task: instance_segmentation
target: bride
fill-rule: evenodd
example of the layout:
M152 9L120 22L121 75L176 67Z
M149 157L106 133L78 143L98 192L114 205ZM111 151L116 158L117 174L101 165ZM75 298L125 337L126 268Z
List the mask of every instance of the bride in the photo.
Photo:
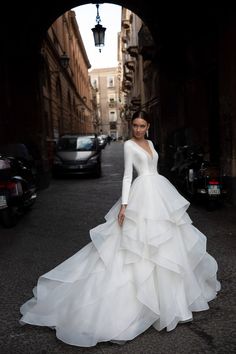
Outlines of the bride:
M39 277L37 285L33 290L33 297L20 307L22 316L19 323L50 327L56 330L56 336L65 343L83 347L95 346L99 342L109 341L120 343L131 340L152 326L159 331L163 329L171 332L179 323L193 320L193 311L201 311L209 309L208 302L215 298L220 288L220 284L216 277L218 268L215 259L206 252L206 236L194 227L187 211L189 204L166 178L157 172L158 155L151 141L146 139L145 135L149 127L149 119L146 111L137 111L132 118L132 138L124 143L124 172L121 197L109 211L105 217L105 222L90 230L91 242L71 257L47 273ZM139 175L133 181L133 167Z

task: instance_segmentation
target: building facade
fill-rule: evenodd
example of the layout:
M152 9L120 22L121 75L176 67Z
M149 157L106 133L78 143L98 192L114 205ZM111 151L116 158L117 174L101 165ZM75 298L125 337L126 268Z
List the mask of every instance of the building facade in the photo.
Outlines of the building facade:
M88 72L90 65L79 30L74 11L68 11L56 20L49 29L41 49L42 61L41 83L42 117L42 132L47 145L46 154L48 154L50 163L53 156L53 147L59 136L68 133L79 133L84 134L96 131L96 119L94 113L94 91L90 83ZM68 56L68 66L63 65L62 59Z
M118 67L94 69L89 72L92 87L97 91L98 122L98 130L99 134L103 134L108 135L116 139L124 139L126 135L126 123L122 117L123 99L122 94L120 90L120 86L119 65Z

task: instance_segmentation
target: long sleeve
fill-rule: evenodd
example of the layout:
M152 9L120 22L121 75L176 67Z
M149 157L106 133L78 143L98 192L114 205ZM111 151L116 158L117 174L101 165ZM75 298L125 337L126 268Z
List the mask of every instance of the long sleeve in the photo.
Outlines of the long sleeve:
M124 171L122 187L122 204L128 204L129 193L133 175L133 167L132 156L132 152L127 143L128 143L127 141L124 145Z

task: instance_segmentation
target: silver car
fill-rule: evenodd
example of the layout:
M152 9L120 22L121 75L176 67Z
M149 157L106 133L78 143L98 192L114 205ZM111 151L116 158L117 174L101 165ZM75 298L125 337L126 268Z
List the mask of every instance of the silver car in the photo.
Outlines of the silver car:
M93 135L80 135L68 134L60 137L57 144L53 164L53 174L55 177L61 175L89 174L97 177L101 177L101 148L98 143L98 140L95 134Z

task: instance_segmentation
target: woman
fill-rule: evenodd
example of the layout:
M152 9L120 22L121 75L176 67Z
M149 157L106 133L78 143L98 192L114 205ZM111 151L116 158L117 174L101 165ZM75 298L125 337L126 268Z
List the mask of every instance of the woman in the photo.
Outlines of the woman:
M105 217L106 222L90 230L91 242L72 257L40 277L34 291L34 296L21 307L22 318L19 322L54 328L59 339L69 344L87 347L103 341L123 343L134 338L152 325L159 331L165 328L169 331L173 330L178 323L192 320L192 312L207 310L209 301L215 298L220 288L220 284L216 278L217 263L206 251L206 237L193 226L186 211L190 203L182 197L171 183L157 172L158 155L151 141L144 138L149 126L147 112L140 111L133 114L132 125L133 137L124 143L124 157L125 167L122 190L122 198L118 200ZM133 165L138 174L132 183Z

